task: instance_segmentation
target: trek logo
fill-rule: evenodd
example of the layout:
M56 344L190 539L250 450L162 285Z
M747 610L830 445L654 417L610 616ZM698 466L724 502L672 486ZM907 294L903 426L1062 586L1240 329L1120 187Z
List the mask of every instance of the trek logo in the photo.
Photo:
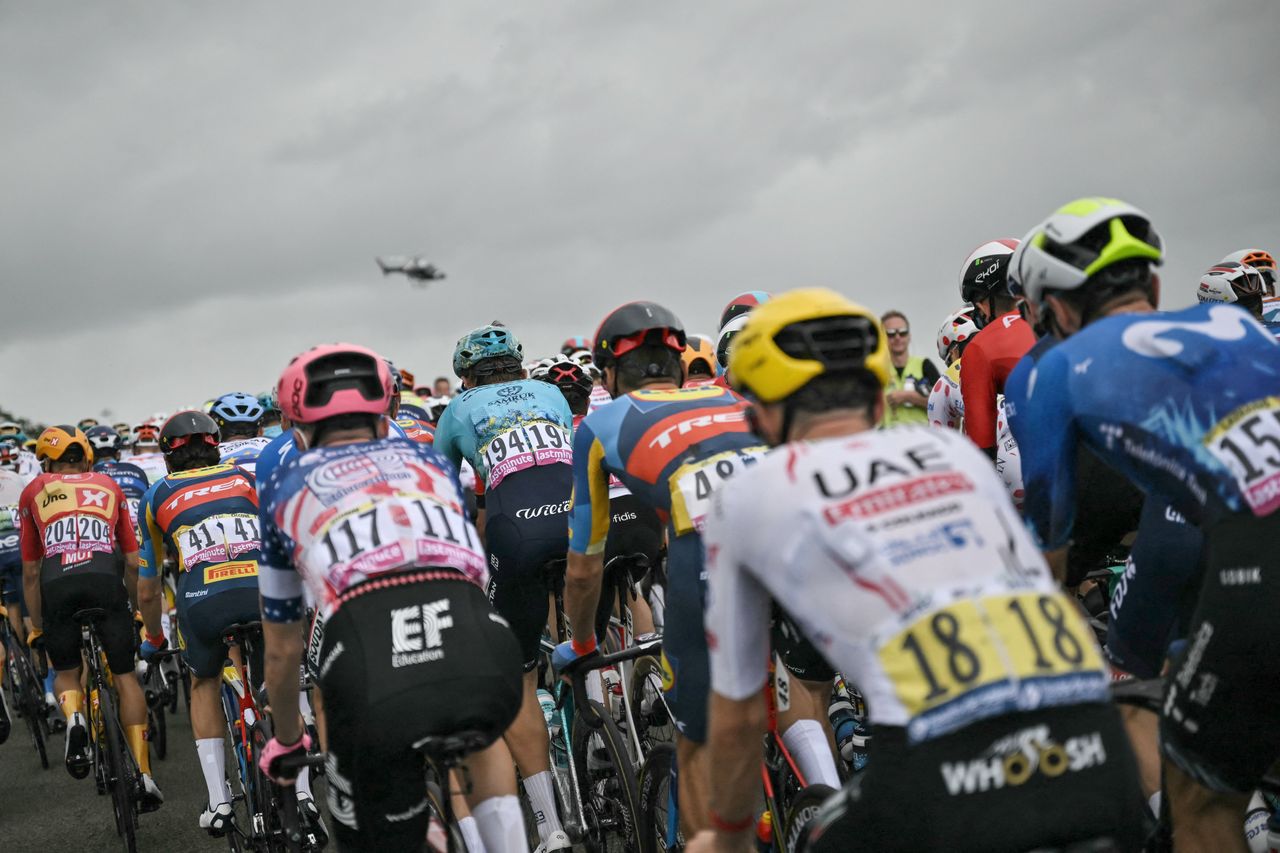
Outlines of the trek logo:
M173 511L182 505L200 498L232 490L236 487L237 483L233 478L220 482L194 489L184 489L172 498L163 508L167 511Z
M659 433L649 443L649 448L666 448L671 445L674 436L685 436L696 430L706 429L716 425L741 423L745 421L745 410L737 410L714 414L697 416L677 423Z
M1055 778L1069 772L1075 773L1106 764L1106 751L1100 734L1096 732L1069 738L1060 744L1051 738L1048 726L1036 726L1019 731L993 744L982 757L967 761L941 763L940 770L949 795L970 794L1023 785L1037 772L1048 778Z
M392 667L396 668L438 660L444 657L442 632L453 626L452 616L448 614L449 599L441 599L430 603L391 610L392 648Z

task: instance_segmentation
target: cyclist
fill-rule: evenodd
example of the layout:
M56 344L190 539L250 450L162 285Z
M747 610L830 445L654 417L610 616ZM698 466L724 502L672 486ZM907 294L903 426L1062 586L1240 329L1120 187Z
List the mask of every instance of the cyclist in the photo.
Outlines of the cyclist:
M592 348L592 340L583 336L571 336L562 343L560 350L560 355L569 356L580 351L585 351L589 352Z
M94 453L82 430L63 425L46 428L37 441L37 454L48 470L26 486L20 501L21 539L25 597L33 627L27 644L42 643L52 667L56 670L55 687L66 722L65 763L73 778L82 779L91 771L81 678L81 628L72 618L75 612L87 608L104 608L106 615L99 624L103 649L119 695L119 713L129 747L141 773L140 808L149 812L159 807L164 798L150 775L145 696L134 673L134 629L130 601L137 601L138 544L119 486L107 475L90 472Z
M147 475L149 481L153 483L162 478L168 473L158 442L160 428L153 421L145 421L134 425L132 435L132 453L122 457L122 461L131 463L142 469Z
M755 430L778 449L721 491L707 524L709 603L706 617L712 656L711 741L713 831L688 849L741 850L749 840L761 753L753 748L766 724L760 692L767 679L771 601L778 601L838 669L865 692L873 732L868 766L820 814L810 850L846 850L854 838L882 850L1023 850L1110 835L1125 850L1141 845L1141 806L1124 732L1108 699L1107 675L1088 627L1056 585L989 464L969 443L950 431L911 426L875 431L892 368L886 338L873 314L830 291L812 288L780 295L753 313L733 349L730 368L735 384L753 403Z
M117 432L111 427L101 425L90 428L85 434L94 451L93 471L106 474L118 483L125 497L131 523L137 528L138 524L138 508L141 500L150 485L146 473L134 464L120 461L118 457L124 443Z
M1269 622L1280 592L1272 554L1280 492L1280 461L1265 448L1277 441L1277 342L1250 314L1230 305L1206 305L1155 315L1159 286L1154 270L1164 256L1160 238L1145 213L1116 199L1086 198L1065 205L1037 227L1019 259L1018 276L1040 324L1061 342L1011 377L1009 395L1015 435L1029 437L1023 459L1028 485L1027 516L1052 562L1072 536L1076 482L1070 461L1078 445L1086 445L1154 498L1163 500L1205 532L1207 562L1187 637L1189 649L1171 662L1161 725L1166 787L1178 843L1197 849L1243 849L1240 831L1250 793L1280 752L1280 734L1269 717L1280 696L1280 639ZM1115 377L1123 381L1123 394L1115 393Z
M685 387L695 387L712 383L717 376L715 346L707 337L699 335L688 335L683 359L685 370Z
M1264 281L1263 314L1266 322L1280 322L1280 299L1277 295L1277 280L1280 276L1276 260L1271 253L1261 249L1247 249L1234 252L1224 257L1223 262L1234 262L1254 267L1262 276Z
M280 435L283 429L279 407L275 397L274 391L260 393L257 398L259 403L263 408L264 413L260 422L263 438L272 439Z
M927 407L930 425L958 430L962 429L964 408L960 387L960 362L964 349L977 333L978 328L972 317L972 307L967 305L946 318L938 333L938 350L940 358L946 369L936 382L929 396Z
M0 603L7 611L6 615L17 637L25 637L27 633L22 621L26 614L22 590L22 564L18 523L18 506L26 481L16 473L16 451L10 444L0 444ZM4 695L5 691L0 691L0 744L7 739L11 723ZM6 647L0 642L0 671L4 671Z
M465 390L451 401L437 424L435 446L456 467L466 460L476 472L477 499L482 501L482 530L490 572L490 599L496 611L509 623L520 646L524 672L523 697L518 716L506 736L547 850L567 849L570 843L559 822L550 767L549 734L537 697L537 664L548 611L548 594L543 568L548 561L564 554L567 543L567 513L572 484L571 450L572 410L556 386L526 378L521 362L523 347L508 328L495 323L472 330L458 340L453 357L454 373L460 377Z
M11 449L11 455L5 456L2 464L18 474L23 480L24 485L34 479L41 471L41 466L32 449L28 449L25 445L27 440L25 434L20 433L0 436L0 448L6 447Z
M1022 356L1034 345L1036 337L1030 326L1021 316L1007 283L1009 259L1018 245L1017 239L999 239L982 244L969 255L961 271L961 299L975 306L972 316L980 331L967 347L961 363L960 384L964 402L964 431L975 444L996 461L999 447L997 425L1000 398L1009 374Z
M279 759L307 748L298 709L304 582L327 613L317 679L324 700L329 806L341 850L422 850L427 829L423 760L413 746L425 737L478 729L492 738L492 745L469 757L473 812L487 850L527 850L511 759L500 738L520 704L519 650L505 622L490 609L481 588L488 574L475 530L465 516L455 471L432 447L388 436L387 412L394 392L390 372L377 353L347 343L315 348L293 359L279 380L281 407L306 449L284 462L263 489L260 514L263 535L262 592L267 682L277 733L262 756L263 771L287 784L290 774L280 769Z
M224 720L220 698L222 670L228 651L222 637L228 625L258 621L258 500L252 475L231 464L220 463L219 426L209 415L197 410L177 412L162 425L159 443L170 473L150 487L140 506L141 545L139 602L144 622L142 656L147 660L166 643L161 624L162 596L160 570L169 556L176 567L176 607L184 645L182 654L192 674L190 705L192 729L208 795L199 826L218 838L233 828L233 810L225 773ZM314 804L308 803L312 819L316 816ZM298 790L310 799L305 784Z
M1262 273L1252 266L1230 261L1223 261L1209 269L1200 280L1196 296L1200 303L1215 303L1235 304L1243 308L1270 329L1274 335L1280 336L1280 326L1267 322L1264 317L1264 302L1268 284Z
M249 473L254 474L257 457L271 441L262 434L262 424L266 411L257 396L241 392L232 392L215 399L208 413L219 428L220 438L219 450L222 462L240 467Z
M678 726L677 750L680 815L689 833L705 825L706 769L702 753L708 680L706 646L702 628L703 601L701 525L710 491L752 461L764 450L747 429L743 402L730 391L712 386L683 390L686 338L681 321L665 307L649 302L630 302L605 316L595 336L594 361L603 368L605 384L615 401L589 414L574 434L574 488L564 604L575 638L556 647L555 662L563 670L595 652L600 626L601 592L607 546L612 547L610 477L616 478L634 500L666 522L668 541L666 607L663 661L667 694Z
M574 428L585 417L589 409L591 393L594 383L590 373L585 366L565 356L558 356L536 362L530 373L530 378L546 382L553 385L559 389L567 402L573 415Z

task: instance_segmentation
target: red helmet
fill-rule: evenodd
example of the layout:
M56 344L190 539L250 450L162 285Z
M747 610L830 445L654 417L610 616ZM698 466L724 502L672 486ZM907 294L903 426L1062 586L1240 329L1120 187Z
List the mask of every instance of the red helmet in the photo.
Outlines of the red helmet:
M370 349L351 344L340 343L316 347L294 358L282 374L278 386L278 398L282 414L292 422L304 424L314 423L339 415L358 413L376 415L388 412L395 385L393 376L384 359Z

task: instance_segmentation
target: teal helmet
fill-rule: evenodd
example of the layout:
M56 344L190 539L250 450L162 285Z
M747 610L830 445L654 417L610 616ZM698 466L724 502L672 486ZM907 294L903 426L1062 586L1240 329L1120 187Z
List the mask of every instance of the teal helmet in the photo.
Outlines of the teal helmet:
M460 377L469 372L480 362L491 359L513 359L518 367L522 359L523 347L513 333L500 323L496 321L485 326L472 330L460 338L456 344L453 356L453 368L456 375Z

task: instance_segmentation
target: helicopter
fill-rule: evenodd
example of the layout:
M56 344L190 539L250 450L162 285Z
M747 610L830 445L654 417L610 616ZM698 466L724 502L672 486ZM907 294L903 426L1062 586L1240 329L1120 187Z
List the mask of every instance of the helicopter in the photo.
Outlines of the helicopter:
M424 285L429 282L442 280L447 277L445 273L433 264L428 262L421 256L392 256L387 258L379 257L374 259L384 276L393 273L401 273L416 283L420 283Z

